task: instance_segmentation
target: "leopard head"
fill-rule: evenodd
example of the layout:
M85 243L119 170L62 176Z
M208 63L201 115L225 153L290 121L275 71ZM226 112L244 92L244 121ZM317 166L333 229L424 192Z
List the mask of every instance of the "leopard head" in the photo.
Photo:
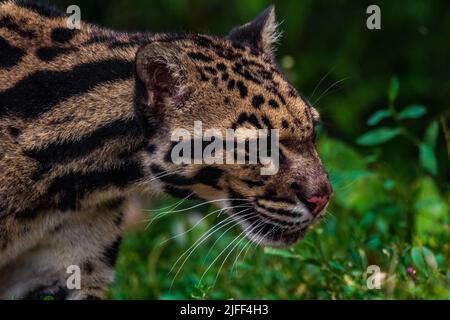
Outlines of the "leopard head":
M227 211L230 219L238 223L250 239L263 245L280 246L291 245L303 236L309 225L323 216L332 194L332 188L315 147L315 128L320 119L318 113L310 104L289 82L275 61L273 46L278 37L274 9L270 7L251 22L235 28L226 37L217 37L202 35L156 36L155 40L141 47L136 56L136 111L148 136L149 145L143 156L149 182L165 192L178 197L193 196L215 202ZM240 128L278 130L279 148L279 167L274 175L261 175L262 164L194 163L175 164L173 160L173 150L176 145L172 139L172 131L180 128L193 131L194 121L201 121L204 131L211 129L222 131Z

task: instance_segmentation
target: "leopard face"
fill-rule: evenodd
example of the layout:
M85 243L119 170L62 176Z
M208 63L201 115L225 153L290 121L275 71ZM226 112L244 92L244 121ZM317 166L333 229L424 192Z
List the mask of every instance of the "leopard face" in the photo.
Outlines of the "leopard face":
M180 197L193 196L212 201L226 209L230 217L242 227L243 231L250 239L263 245L280 246L291 245L303 236L308 227L322 216L332 195L332 188L315 148L315 127L319 120L318 112L291 85L275 62L272 46L277 37L274 10L271 6L253 21L232 30L228 36L221 38L199 35L161 38L144 46L138 51L136 61L136 111L144 127L149 133L147 150L144 161L148 171L148 181L157 182L167 193ZM224 131L229 128L279 129L279 169L275 175L261 175L261 165L235 164L191 164L175 165L171 159L171 154L174 144L171 140L171 130L182 128L192 131L194 121L201 121L204 129L215 128Z

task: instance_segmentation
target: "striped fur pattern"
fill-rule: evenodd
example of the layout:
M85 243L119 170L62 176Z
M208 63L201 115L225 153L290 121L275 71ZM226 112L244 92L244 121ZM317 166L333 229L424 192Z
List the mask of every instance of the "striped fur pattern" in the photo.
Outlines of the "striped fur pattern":
M236 28L223 38L192 34L180 35L116 32L83 22L79 30L67 29L65 15L50 7L34 2L17 0L0 3L0 298L35 299L50 295L63 299L102 299L111 280L123 230L124 213L129 209L136 193L153 194L163 193L175 196L217 200L221 207L252 207L244 213L230 208L229 213L244 229L250 239L269 245L290 245L300 238L310 224L322 216L324 208L316 213L304 198L331 197L331 186L314 147L314 127L318 120L318 113L289 83L276 64L272 44L278 38L273 6L266 10L252 22ZM170 133L173 128L191 129L197 119L209 127L222 129L242 127L280 129L281 151L281 170L274 176L260 176L259 165L176 165L170 161L171 144ZM71 265L80 266L82 275L81 289L68 290L66 268Z

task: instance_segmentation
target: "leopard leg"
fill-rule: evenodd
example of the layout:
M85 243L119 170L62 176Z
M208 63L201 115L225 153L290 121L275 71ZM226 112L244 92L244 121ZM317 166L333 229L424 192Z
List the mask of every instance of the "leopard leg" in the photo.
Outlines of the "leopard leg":
M114 277L114 268L117 257L123 230L123 217L127 204L127 199L117 198L94 208L80 212L72 212L69 217L41 240L37 246L22 255L11 264L1 270L3 275L8 274L8 277L0 277L3 287L10 287L1 294L6 298L19 299L42 299L48 296L58 299L102 299Z

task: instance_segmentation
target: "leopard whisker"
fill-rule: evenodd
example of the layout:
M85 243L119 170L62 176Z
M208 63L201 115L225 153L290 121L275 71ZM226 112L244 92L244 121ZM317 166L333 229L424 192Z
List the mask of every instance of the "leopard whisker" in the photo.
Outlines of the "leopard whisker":
M246 216L250 216L243 220L232 220L221 226L213 231L214 227L210 230L212 232L208 232L204 234L201 238L195 242L192 249L192 245L183 255L178 258L174 265L169 272L169 274L170 274L181 258L187 254L187 255L184 259L181 265L174 276L171 286L172 286L176 278L189 258L202 243L211 236L218 231L224 227L230 224L234 224L225 231L228 231L232 229L232 228L236 226L238 222L249 220L254 214L255 213L250 213L248 214L243 215ZM246 211L251 209L250 207L249 209L244 209L237 214L241 214ZM198 241L202 238L203 238L199 243ZM216 225L219 226L220 224Z
M234 221L232 219L234 215L231 215L225 219L212 227L208 230L198 239L177 259L172 267L169 271L168 274L170 274L176 266L178 263L183 257L185 255L193 248L195 249L198 245L199 245L211 235L221 229L225 226ZM244 210L241 211L235 214L236 215L242 213ZM249 209L244 209L247 210Z
M241 236L241 238L233 247L224 259L217 273L216 277L214 281L213 286L214 287L218 279L219 274L228 258L240 244L245 238L246 240L246 236L245 232L248 230L246 229L245 231L244 229L238 237ZM261 225L263 223L258 221L253 223L249 226L251 227L253 226L252 230L249 231L250 233ZM233 263L231 270L232 270L233 266L236 261L236 259ZM245 248L245 245L242 247ZM241 252L243 251L242 250L238 252ZM239 255L239 253L238 253L237 258Z
M217 256L203 273L200 279L199 280L198 285L199 287L204 277L214 264L230 246L243 236L244 238L245 236L245 232L249 229L255 226L251 223L247 228L243 229L239 235L235 237L235 239L228 244ZM233 247L229 253L225 258L222 264L219 269L219 273L223 265L228 257L229 257L230 253L234 251L235 246L233 246ZM217 276L216 279L217 281Z
M174 207L176 208L177 207L191 196L194 194L193 192L189 194L189 195L182 199L178 201L174 204L172 204L162 208L152 209L143 209L144 212L158 212L174 208Z
M349 79L348 77L341 79L336 81L327 88L313 103L313 105L316 105L324 95L328 92L334 87L340 83Z
M240 207L244 207L242 206L231 206L233 207L228 207L220 209L215 210L205 216L198 221L191 227L187 230L183 232L169 238L161 242L159 245L162 245L170 241L180 237L186 234L187 234L196 228L199 224L210 216L216 213L217 212L219 212L219 214L226 210L231 209L237 208Z
M224 198L222 199L218 199L207 201L205 201L199 204L192 206L191 207L177 210L172 210L160 213L151 219L145 220L143 221L149 221L148 225L146 227L147 230L153 222L158 219L164 216L166 216L170 214L183 212L191 210L207 204L209 204L217 202L235 200L246 200L244 199L232 199Z
M324 80L328 77L331 72L333 71L334 67L332 67L319 81L316 85L313 91L310 96L311 101L312 99L313 98L316 91Z
M226 233L227 231L228 233L228 228L226 231L221 234L222 235L218 237L214 242L206 254L203 262L205 262L206 258L208 257L215 246L219 241ZM253 208L252 206L249 208ZM232 216L229 217L232 218Z

